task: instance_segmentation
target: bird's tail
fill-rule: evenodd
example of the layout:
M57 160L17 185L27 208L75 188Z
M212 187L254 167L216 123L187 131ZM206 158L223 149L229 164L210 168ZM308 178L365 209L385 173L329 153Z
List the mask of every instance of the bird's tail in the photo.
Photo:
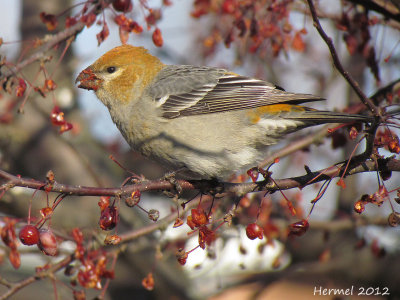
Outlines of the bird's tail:
M304 121L306 124L313 125L328 123L350 123L355 122L370 123L374 121L374 117L370 116L361 115L355 114L350 114L338 112L325 111L315 110L307 110L300 114L297 115L287 116L285 117L293 120Z

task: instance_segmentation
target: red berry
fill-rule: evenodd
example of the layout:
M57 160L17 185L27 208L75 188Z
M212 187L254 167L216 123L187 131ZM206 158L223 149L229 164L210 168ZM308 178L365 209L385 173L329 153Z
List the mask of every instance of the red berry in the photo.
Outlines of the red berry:
M38 243L39 239L39 230L33 225L26 225L20 230L19 234L19 238L23 245L33 245Z
M142 281L142 286L146 289L150 291L154 289L154 281L153 274L150 272Z
M253 167L255 168L252 168L247 171L247 175L251 178L253 182L256 182L258 178L259 174L259 169L257 167Z
M116 226L118 219L118 213L115 207L113 206L109 206L102 211L99 222L100 228L103 230L111 230Z
M309 228L309 224L307 220L305 219L302 220L289 225L290 235L294 235L299 236L303 235L308 229Z
M191 219L196 226L197 227L199 227L208 223L208 218L205 212L202 208L198 208L196 209L192 209L191 212L192 219Z
M392 153L397 153L397 155L400 151L399 143L398 139L393 139L389 142L388 146L388 150Z
M39 235L39 239L38 246L41 251L45 254L51 256L55 256L57 253L58 247L56 238L54 234L51 230L41 229Z
M252 224L248 224L246 228L246 234L249 239L253 240L257 238L262 239L263 237L263 230L259 225L255 223L250 223Z
M236 8L236 3L232 0L225 0L222 5L222 9L223 13L229 14L233 14L235 12Z
M115 10L118 11L126 13L131 11L133 7L131 0L117 0L113 2L112 5Z
M54 106L51 112L50 117L51 121L53 125L60 126L64 124L65 123L64 114L60 109L58 106Z
M178 261L181 265L185 265L188 257L188 252L185 252L184 249L180 248L179 248L176 253L177 254L175 254Z
M153 33L152 35L152 39L155 46L160 47L163 45L163 39L161 31L159 28L156 28Z

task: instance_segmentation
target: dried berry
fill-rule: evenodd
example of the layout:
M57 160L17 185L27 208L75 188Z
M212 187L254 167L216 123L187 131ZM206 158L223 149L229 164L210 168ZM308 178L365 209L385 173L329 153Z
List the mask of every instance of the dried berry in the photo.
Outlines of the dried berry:
M290 235L294 235L299 236L303 235L308 229L309 228L309 224L307 220L305 219L302 220L289 225Z
M116 225L118 221L118 212L115 206L109 206L101 212L101 214L99 222L100 228L104 230L112 230Z
M40 14L40 18L42 22L46 25L47 29L50 31L51 31L57 28L58 22L56 16L52 14L48 14L44 12L41 12Z
M142 281L142 286L146 289L150 291L153 290L154 286L154 281L153 274L150 272Z
M198 208L196 209L192 209L191 212L191 220L196 226L197 227L204 225L208 223L208 218L205 212L202 208Z
M181 227L180 226L184 223L182 219L178 218L176 218L175 223L174 221L173 228Z
M360 200L358 201L354 204L354 211L360 214L365 210L365 205L363 201Z
M58 248L57 242L56 238L54 234L51 230L41 229L39 232L39 236L38 247L43 253L50 256L54 256L57 254Z
M175 254L178 261L181 265L185 265L188 257L188 253L184 251L185 250L181 248L177 250L176 254Z
M160 47L162 47L163 43L163 38L161 32L159 28L156 28L153 33L152 35L152 39L155 46Z
M399 225L400 221L400 213L396 212L393 212L389 215L388 220L388 224L392 227L397 227Z
M148 213L148 215L149 219L150 219L155 222L157 221L160 215L159 211L154 209L150 209Z
M122 240L122 238L120 236L116 235L107 235L104 241L104 244L109 245L115 245L119 244Z
M20 259L20 255L18 251L16 249L12 249L9 254L9 258L10 262L15 269L17 269L19 268L21 263Z
M136 190L132 192L130 197L127 197L125 200L126 205L130 207L132 207L136 205L140 202L141 196L141 192L138 190Z

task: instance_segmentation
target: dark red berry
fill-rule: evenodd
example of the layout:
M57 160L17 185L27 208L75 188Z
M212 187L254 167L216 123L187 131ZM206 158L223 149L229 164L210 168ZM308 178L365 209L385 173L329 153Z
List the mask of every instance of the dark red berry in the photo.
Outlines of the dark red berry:
M309 224L307 220L305 219L302 220L289 225L290 235L294 235L299 236L303 235L308 229L309 228Z
M45 254L51 256L55 256L57 253L58 247L56 238L54 234L51 230L41 229L39 232L39 239L38 246L41 251Z
M33 225L26 225L20 230L19 234L19 238L23 245L34 245L38 243L39 241L39 230Z
M111 230L116 226L118 219L118 213L115 207L116 206L110 206L108 207L102 211L99 222L100 228L103 230Z
M263 230L259 225L255 223L250 223L252 224L248 224L246 228L246 234L249 239L253 240L257 238L262 239L263 237Z
M162 47L163 43L163 37L160 29L158 28L156 28L153 33L152 35L152 39L155 46L160 47Z
M133 7L131 0L115 0L117 1L113 1L112 5L115 10L118 11L126 13L131 11Z

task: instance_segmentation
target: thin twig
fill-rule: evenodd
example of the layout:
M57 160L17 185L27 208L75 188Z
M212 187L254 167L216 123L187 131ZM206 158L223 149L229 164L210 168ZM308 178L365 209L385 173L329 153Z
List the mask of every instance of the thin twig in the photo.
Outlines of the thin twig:
M166 216L155 223L145 226L136 230L131 231L123 234L119 234L119 238L120 237L122 241L121 242L125 243L146 235L157 230L164 228L167 226L178 217L178 211L175 211ZM183 212L180 212L181 215L184 215L185 212L194 207L198 205L197 201L191 201L190 203L186 204ZM205 200L203 195L203 203L208 202L215 198L215 197L210 198Z
M48 269L42 270L43 271L38 271L36 274L26 278L18 282L14 283L12 283L10 287L5 293L0 296L0 300L4 300L7 299L26 286L36 281L47 277L51 277L54 273L65 267L69 264L74 260L74 255L70 255L68 256L58 263L53 265Z
M63 30L49 38L46 37L46 42L34 53L24 60L20 62L15 66L11 66L6 70L2 71L0 75L0 79L9 77L18 73L22 69L31 64L44 58L45 57L45 53L60 43L69 39L77 35L87 25L79 19L78 22L72 26ZM100 8L98 2L92 9L88 14L93 13L97 15L103 10ZM107 4L112 2L112 0L104 0L103 2Z
M282 158L287 156L297 151L305 148L315 143L318 143L322 141L325 136L329 135L328 128L332 126L332 124L329 124L314 132L308 135L296 140L292 142L270 155L261 162L258 166L262 168L265 167L274 162L275 158Z
M357 94L362 102L366 105L375 116L379 116L380 112L374 104L371 99L368 98L361 89L357 81L355 81L351 75L346 71L341 63L334 45L332 39L326 34L321 25L319 21L315 6L314 5L313 0L307 0L310 10L313 21L314 26L317 30L320 35L327 45L331 54L333 62L336 68L340 73L347 81L353 89Z

